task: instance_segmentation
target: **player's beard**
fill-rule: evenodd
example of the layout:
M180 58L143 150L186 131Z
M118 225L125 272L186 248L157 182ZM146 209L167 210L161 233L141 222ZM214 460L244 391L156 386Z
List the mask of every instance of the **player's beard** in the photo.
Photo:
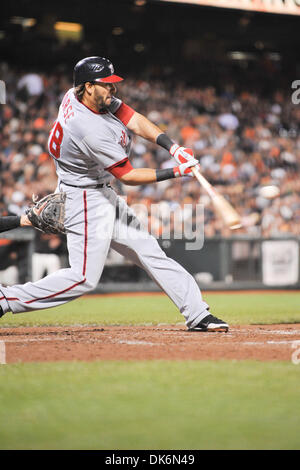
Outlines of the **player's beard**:
M99 111L107 111L110 104L111 104L111 99L108 105L107 103L107 99L110 98L112 98L112 94L103 99L103 96L98 96L96 100L96 103Z
M108 105L106 103L106 99L103 99L103 97L99 97L99 99L97 101L97 105L99 112L104 111L106 111L108 109Z
M98 99L97 103L99 111L107 111L111 103L113 97L117 92L117 88L114 84L110 84L109 91L109 95L104 98L100 95L97 97ZM109 103L107 103L107 100L109 97L110 99Z

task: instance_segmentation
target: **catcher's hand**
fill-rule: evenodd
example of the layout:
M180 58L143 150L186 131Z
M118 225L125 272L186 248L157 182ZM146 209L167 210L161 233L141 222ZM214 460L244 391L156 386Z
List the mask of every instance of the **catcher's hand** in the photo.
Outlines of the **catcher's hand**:
M65 233L64 221L65 215L65 205L66 193L62 192L48 195L40 200L35 202L32 206L27 209L26 214L32 225L36 228L46 233L55 233L53 234Z

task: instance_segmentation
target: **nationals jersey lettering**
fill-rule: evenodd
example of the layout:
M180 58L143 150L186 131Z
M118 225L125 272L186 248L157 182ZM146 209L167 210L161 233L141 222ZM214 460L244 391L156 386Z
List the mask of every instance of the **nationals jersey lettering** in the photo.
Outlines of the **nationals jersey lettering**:
M58 116L50 133L48 144L49 153L54 158L58 180L77 187L106 183L114 179L109 170L126 161L130 153L131 137L126 126L134 111L119 99L113 97L110 105L106 111L96 112L86 106L75 97L74 89L70 89L64 97L60 106Z

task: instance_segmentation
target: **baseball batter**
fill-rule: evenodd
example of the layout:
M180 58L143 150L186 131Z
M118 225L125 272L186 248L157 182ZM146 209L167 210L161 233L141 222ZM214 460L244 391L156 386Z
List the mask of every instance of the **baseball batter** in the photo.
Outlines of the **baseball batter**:
M116 97L116 83L124 80L115 74L112 63L107 59L99 57L89 57L78 62L74 69L74 87L67 92L62 101L57 118L50 133L48 144L49 151L55 162L58 179L57 191L66 192L65 223L70 268L62 269L36 282L6 287L0 285L0 316L7 312L18 313L61 305L93 290L98 284L110 247L143 268L176 305L184 317L188 329L194 331L228 331L228 324L210 314L208 308L194 279L186 270L162 251L156 239L141 227L134 213L112 188L110 184L114 177L127 185L144 185L172 178L188 175L193 167L199 164L190 150L176 144L154 124ZM179 165L169 169L133 168L129 159L132 132L167 149ZM12 228L7 224L6 229Z

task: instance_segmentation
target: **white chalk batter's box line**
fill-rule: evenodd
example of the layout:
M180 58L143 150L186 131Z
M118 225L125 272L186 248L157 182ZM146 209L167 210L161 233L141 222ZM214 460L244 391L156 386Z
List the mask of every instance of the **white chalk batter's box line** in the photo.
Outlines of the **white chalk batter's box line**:
M58 338L23 338L9 339L5 341L1 341L0 344L3 343L5 346L5 343L20 343L39 342L43 342L48 341L52 342L61 341L74 341L69 337L60 337ZM136 340L117 340L110 338L108 342L106 337L105 340L93 339L92 342L95 343L109 343L107 344L115 343L119 344L138 345L143 345L160 346L164 343L156 343L144 341ZM86 343L86 341L82 339L81 343Z
M43 342L47 342L66 341L71 342L74 340L68 336L65 337L61 337L55 338L51 337L47 338L10 338L4 341L0 341L0 353L1 355L1 350L5 350L5 343L26 343ZM120 340L106 337L105 339L93 339L92 343L112 343L134 345L148 345L159 346L164 345L164 343L139 340ZM291 340L280 340L276 341L272 340L262 341L241 341L241 344L248 345L254 345L277 344L291 344L300 343L300 339L296 340L295 339ZM83 338L82 341L77 339L76 342L80 342L84 343L86 342ZM230 336L227 333L224 337L225 338ZM207 333L207 336L211 336L211 333Z
M259 331L263 334L274 334L291 335L295 335L300 334L300 331L298 330L294 331L284 330L266 330L261 332L261 330L257 330Z
M1 341L0 343L18 343L37 342L43 342L48 341L52 342L61 341L69 341L73 340L69 337L60 337L56 338L50 337L48 338L23 338L25 339L19 338L11 338L4 341Z
M232 333L247 334L252 333L264 335L270 334L283 335L299 335L300 337L300 329L289 331L291 330L272 330L256 328L257 329L248 329L246 326L244 329L236 328L234 326L228 331Z
M157 346L161 346L165 344L161 343L156 343L144 341L122 340L116 340L118 341L114 341L114 343L122 344L133 345L144 345Z
M276 341L271 340L267 341L255 342L257 341L250 342L252 341L247 342L243 342L242 344L249 345L264 345L268 344L273 345L290 344L296 344L294 343L298 341L292 340L288 340ZM298 340L299 344L300 347L300 340Z

